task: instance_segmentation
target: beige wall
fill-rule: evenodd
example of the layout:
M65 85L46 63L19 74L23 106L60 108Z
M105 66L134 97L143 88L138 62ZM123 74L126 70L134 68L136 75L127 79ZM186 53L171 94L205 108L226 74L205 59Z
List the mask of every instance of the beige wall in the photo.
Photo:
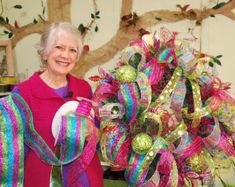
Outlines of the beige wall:
M232 83L232 92L235 93L235 77L234 73L235 65L235 22L222 16L217 16L214 18L209 18L202 23L202 27L196 27L194 33L198 38L198 42L193 46L197 49L201 49L204 52L213 55L223 55L222 62L222 66L218 70L219 76L223 81ZM97 21L99 28L99 33L92 32L91 31L85 40L85 44L89 44L91 50L95 49L104 44L111 38L116 31L118 26L120 17L119 16L121 4L121 0L97 0L98 9L101 11L101 19ZM40 68L40 61L35 50L34 46L39 39L39 35L35 34L24 39L15 47L15 65L18 73L23 73L28 77L35 71ZM4 14L8 16L11 22L12 21L17 18L19 25L23 25L32 22L33 18L38 16L36 15L41 12L41 2L38 0L31 1L27 0L21 0L20 2L16 0L4 0L4 6L5 10ZM209 0L175 0L134 0L133 10L139 15L147 11L159 9L165 9L176 10L176 4L191 4L189 8L200 8L202 5L201 1L202 1L204 5L208 5ZM90 21L90 14L92 11L92 0L73 0L72 3L71 19L75 26L81 23L85 24ZM159 27L163 26L171 30L180 32L183 38L189 34L187 32L189 27L194 27L194 23L191 21L183 21L176 23L163 23L158 26L153 28L148 29L153 32L156 30L159 31ZM234 174L223 170L223 178L235 184ZM115 58L102 66L107 70L112 68L118 57L118 53ZM97 73L97 67L95 67L87 73L86 78ZM13 5L19 3L23 5L23 9L21 10L10 8ZM210 0L212 2L216 2L216 0ZM219 182L217 186L221 186Z
M235 79L233 71L235 67L235 57L234 53L235 45L235 36L234 32L235 26L235 22L222 16L217 16L214 18L210 18L202 22L202 27L196 27L194 31L195 36L198 37L197 44L194 44L195 48L199 49L200 44L203 52L213 55L222 54L222 66L218 66L219 77L225 82L232 82L232 92L235 93ZM101 12L101 19L97 21L99 28L99 33L92 32L85 38L85 43L89 44L91 50L95 49L104 44L113 36L118 26L120 17L119 16L121 4L121 0L117 1L103 0L97 0L98 8ZM34 46L39 39L39 35L35 34L22 40L15 48L15 64L18 73L23 73L27 76L31 75L36 70L40 67L40 62L35 49ZM35 1L32 3L26 0L19 1L15 0L9 1L4 0L4 4L5 10L4 14L13 22L16 18L20 26L31 22L42 10L40 1ZM139 15L145 12L153 10L161 9L178 10L175 4L190 4L190 8L200 8L202 5L200 0L174 0L176 1L168 0L134 0L133 10ZM90 20L90 14L92 11L92 0L73 0L71 8L71 20L74 25L78 25L81 23L87 24ZM177 23L163 23L156 27L147 29L153 32L156 30L159 31L159 27L163 26L171 30L180 32L183 37L187 36L188 27L193 28L195 24L191 21L182 21ZM20 4L24 5L22 10L17 10L9 7L15 4ZM114 57L114 59L101 67L108 68L112 66L116 61ZM97 74L97 67L93 67L95 68L88 72L86 78L93 74ZM204 5L208 5L209 0L201 0ZM45 0L42 3L46 4ZM118 53L116 57L118 59Z

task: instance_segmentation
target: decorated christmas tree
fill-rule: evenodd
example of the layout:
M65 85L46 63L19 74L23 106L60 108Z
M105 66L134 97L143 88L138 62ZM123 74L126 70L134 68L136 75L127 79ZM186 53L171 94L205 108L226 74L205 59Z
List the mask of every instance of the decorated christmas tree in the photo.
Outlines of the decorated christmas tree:
M211 56L193 49L189 40L178 39L178 34L162 29L159 36L155 33L144 35L140 40L132 41L122 52L115 68L108 72L100 68L99 82L96 88L93 100L97 102L96 114L100 120L102 132L101 143L101 150L104 160L110 164L113 169L125 171L125 178L130 186L195 186L200 185L213 186L215 177L219 168L234 165L235 149L235 99L229 91L230 83L223 83L216 73L216 66L221 64L220 60L221 55Z

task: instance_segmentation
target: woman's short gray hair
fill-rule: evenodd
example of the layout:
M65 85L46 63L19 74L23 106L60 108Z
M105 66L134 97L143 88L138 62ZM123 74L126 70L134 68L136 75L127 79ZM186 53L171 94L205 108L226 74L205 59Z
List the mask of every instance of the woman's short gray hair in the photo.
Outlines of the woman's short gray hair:
M66 32L69 35L74 38L74 41L76 41L78 50L78 54L77 58L78 60L82 52L83 46L82 38L80 33L78 29L70 23L68 22L55 22L49 26L41 36L41 38L40 42L36 47L39 54L43 62L45 63L43 59L43 57L44 55L49 53L49 52L54 46L58 38L57 38L60 31Z

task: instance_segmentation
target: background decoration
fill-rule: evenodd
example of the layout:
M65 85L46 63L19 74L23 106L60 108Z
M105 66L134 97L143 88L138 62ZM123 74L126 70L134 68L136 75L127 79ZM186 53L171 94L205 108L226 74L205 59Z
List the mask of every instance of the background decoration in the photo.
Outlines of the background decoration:
M228 19L235 20L235 14L233 10L235 6L235 0L224 1L220 2L220 1L209 0L208 6L202 6L202 9L195 8L190 4L176 4L175 6L178 10L158 9L157 5L155 10L149 11L142 14L134 11L134 0L122 0L119 17L120 17L120 22L112 38L103 45L96 49L91 50L83 55L79 63L74 69L75 74L80 77L84 77L87 71L89 71L92 67L103 64L112 59L116 53L126 47L130 41L135 40L141 35L147 32L147 29L153 26L165 23L173 23L185 20L190 20L195 23L195 26L199 26L205 19L214 18L218 15L222 15ZM20 22L19 17L9 18L7 12L4 8L8 1L0 0L1 9L0 16L0 24L4 29L3 35L4 34L12 40L12 46L14 47L23 39L30 35L37 33L41 34L44 29L51 23L59 20L72 22L71 8L73 1L71 0L41 0L40 11L37 15L32 16L32 21L29 23L21 25ZM86 23L79 23L77 26L85 39L89 33L93 31L98 32L100 29L96 21L102 18L102 12L99 11L97 0L91 0L92 11L86 13L90 16L90 20ZM25 5L16 3L7 9L15 8L15 12L24 11ZM188 28L190 33L194 36L193 28Z
M12 50L11 41L9 40L0 41L0 76L14 76L14 71L13 58L13 54Z
M127 47L123 50L115 68L107 72L102 69L98 70L101 74L93 77L99 77L99 81L95 91L93 100L97 102L96 115L100 118L102 131L101 144L101 149L104 160L117 170L125 170L125 178L130 186L213 186L215 177L219 177L217 169L234 167L235 149L235 97L229 92L230 84L222 82L216 73L216 65L220 65L220 56L215 57L199 52L191 47L190 41L178 38L178 33L172 32L162 27L158 37L157 33L143 35L141 39L131 41ZM220 178L223 185L227 184Z

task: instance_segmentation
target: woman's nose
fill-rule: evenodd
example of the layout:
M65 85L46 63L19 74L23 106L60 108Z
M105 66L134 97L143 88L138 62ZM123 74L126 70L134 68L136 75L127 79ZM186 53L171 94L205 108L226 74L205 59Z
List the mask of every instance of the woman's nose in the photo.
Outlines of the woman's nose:
M61 55L62 57L67 59L68 57L69 59L69 51L70 50L66 49L62 51Z

